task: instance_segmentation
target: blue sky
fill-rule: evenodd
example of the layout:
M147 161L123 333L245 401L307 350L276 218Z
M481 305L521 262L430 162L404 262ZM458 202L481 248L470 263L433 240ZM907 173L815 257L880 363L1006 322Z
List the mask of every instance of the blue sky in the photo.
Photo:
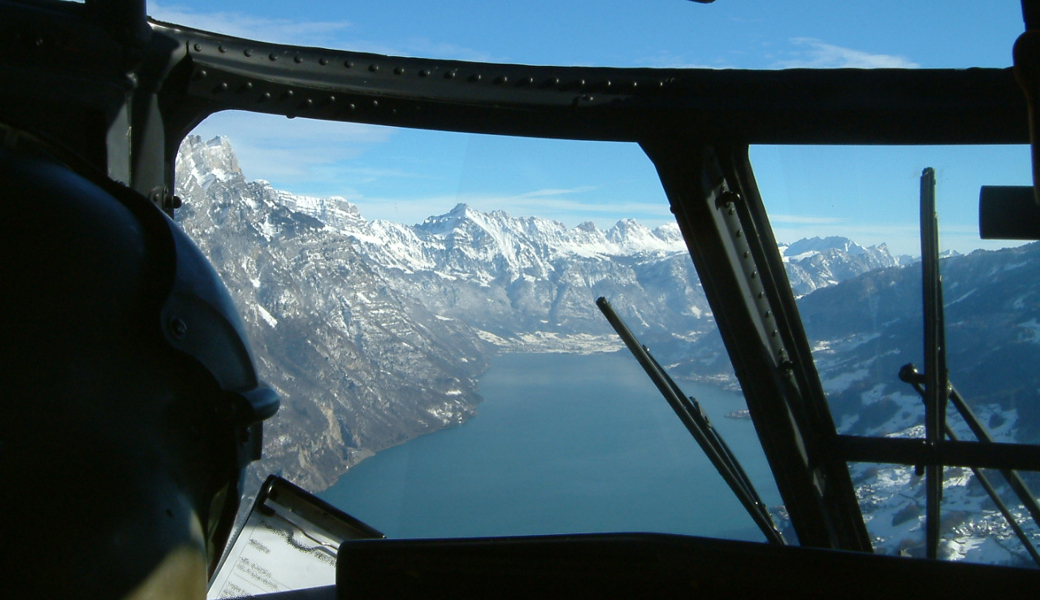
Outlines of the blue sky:
M864 2L748 0L719 0L707 6L682 0L476 2L352 1L339 2L299 0L290 3L255 0L220 3L169 0L149 3L149 14L160 19L254 39L398 55L517 63L636 67L778 68L883 67L918 68L1003 67L1011 64L1011 45L1023 29L1019 0L929 2L917 0ZM521 139L416 131L229 113L211 117L196 130L201 136L227 135L236 149L245 175L296 193L343 196L358 205L365 217L415 223L465 202L480 210L504 210L515 216L539 215L574 226L590 219L604 229L622 217L632 217L652 226L672 221L652 164L635 145ZM844 235L867 245L885 242L897 253L917 254L917 180L924 166L937 168L942 247L961 251L1005 245L977 240L977 199L980 184L1028 184L1029 160L1027 147L941 148L886 148L755 147L751 157L779 241L815 235Z

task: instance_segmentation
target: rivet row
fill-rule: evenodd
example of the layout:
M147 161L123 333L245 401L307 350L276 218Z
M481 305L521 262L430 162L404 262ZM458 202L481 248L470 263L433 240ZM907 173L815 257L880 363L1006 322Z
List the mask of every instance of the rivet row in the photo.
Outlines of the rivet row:
M295 108L299 110L308 110L320 105L327 107L335 105L339 102L339 98L333 93L318 100L308 97L298 102ZM372 99L362 103L352 102L342 104L342 110L349 112L354 112L360 107L365 107L377 110L380 106L379 100ZM212 93L219 94L227 92L230 88L229 82L220 82L212 87ZM292 89L285 89L277 99L283 101L291 101L298 94ZM235 90L240 93L249 93L255 88L254 83L248 81L239 85ZM256 102L265 103L274 99L274 95L268 91L264 91L256 96ZM199 70L194 75L195 80L202 80L209 74L204 70ZM397 109L391 108L393 114L397 114Z
M563 80L559 76L537 77L531 75L521 76L500 75L488 76L484 73L472 73L462 78L469 83L477 83L488 81L497 87L511 84L517 87L536 86L543 89L554 88L571 91L576 90L609 92L634 91L644 86L663 88L674 82L669 78L641 82L636 80L619 82L612 79L593 81L581 77L571 80ZM413 71L414 77L427 78L440 69L427 67ZM370 62L364 65L370 73L381 73L385 63ZM461 74L455 67L443 71L443 78L449 80L459 78ZM410 71L406 66L398 65L387 70L397 76L407 75ZM277 62L282 55L289 55L288 51L271 52L266 55L270 61ZM308 60L304 55L296 53L291 56L295 64L302 64ZM344 59L341 66L346 69L353 69L358 64L352 59ZM324 67L333 63L329 57L321 56L316 60L317 64ZM257 49L245 48L240 51L246 58L253 58ZM191 47L197 52L205 52L205 46L201 43L193 43ZM230 49L225 45L220 43L216 48L219 53L227 53Z

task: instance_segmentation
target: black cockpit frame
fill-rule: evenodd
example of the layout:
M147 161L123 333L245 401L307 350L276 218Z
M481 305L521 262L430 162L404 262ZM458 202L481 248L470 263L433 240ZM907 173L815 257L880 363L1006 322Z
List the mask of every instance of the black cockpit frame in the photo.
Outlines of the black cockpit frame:
M207 116L226 110L448 131L581 140L637 142L654 163L691 254L800 544L815 548L872 551L846 463L856 461L1040 470L1040 454L1033 445L949 443L939 452L924 441L842 437L836 430L748 157L750 144L1029 144L1029 106L1012 69L920 70L795 70L773 71L595 68L512 65L396 57L253 41L146 20L144 0L92 0L83 5L48 0L0 1L0 116L6 136L25 131L58 142L79 160L146 195L170 213L180 204L173 194L175 156L182 139Z

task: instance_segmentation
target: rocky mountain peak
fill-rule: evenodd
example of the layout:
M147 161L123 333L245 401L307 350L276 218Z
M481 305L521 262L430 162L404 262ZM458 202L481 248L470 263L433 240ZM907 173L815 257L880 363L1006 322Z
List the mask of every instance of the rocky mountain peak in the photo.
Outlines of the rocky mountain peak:
M444 214L431 216L425 219L417 228L432 234L446 234L458 229L473 225L479 228L482 228L480 223L475 223L476 212L469 208L468 204L464 203L458 203L452 210Z
M192 182L204 191L217 181L230 185L244 184L246 180L240 168L229 139L223 136L218 136L206 141L196 135L189 135L182 143L177 159L176 169L180 185L185 186Z

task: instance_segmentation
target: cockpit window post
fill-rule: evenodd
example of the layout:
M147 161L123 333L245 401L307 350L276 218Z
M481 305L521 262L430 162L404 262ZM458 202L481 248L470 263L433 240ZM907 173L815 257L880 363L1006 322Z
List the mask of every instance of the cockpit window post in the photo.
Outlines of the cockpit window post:
M658 138L641 141L641 146L654 163L685 239L748 404L749 410L801 545L863 551L872 551L845 461L832 447L836 432L810 352L783 265L749 163L746 146L716 146L693 139Z

